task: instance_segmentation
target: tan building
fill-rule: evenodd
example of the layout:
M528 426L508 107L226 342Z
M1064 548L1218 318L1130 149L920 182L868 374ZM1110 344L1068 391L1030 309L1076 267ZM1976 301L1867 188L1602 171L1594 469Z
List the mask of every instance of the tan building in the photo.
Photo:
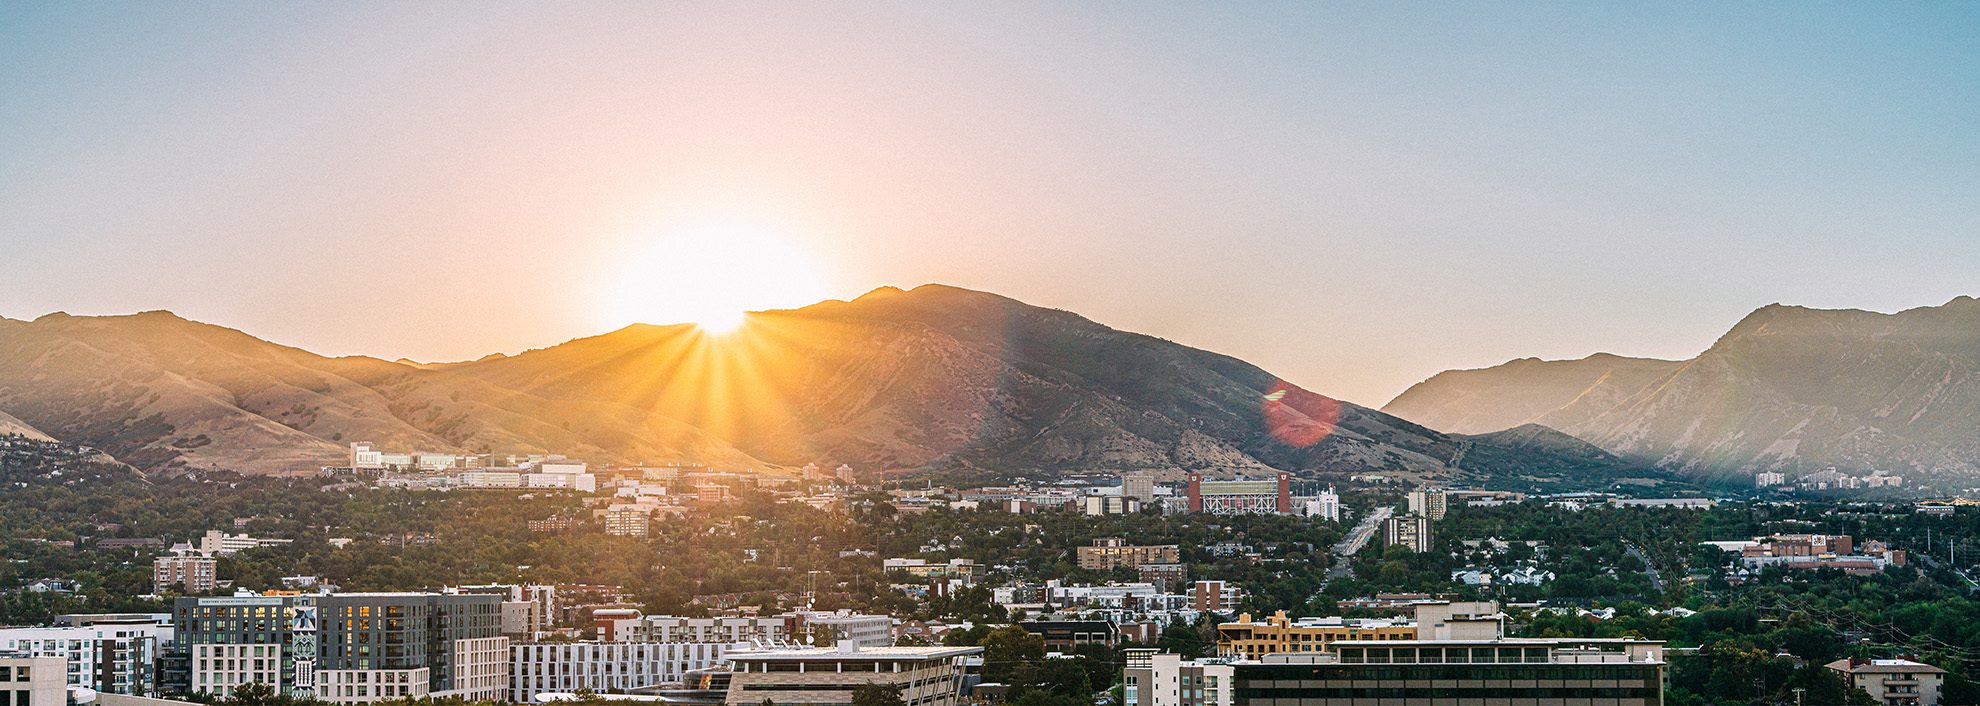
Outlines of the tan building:
M67 660L61 657L30 657L0 652L0 703L7 703L13 706L66 706L68 699Z
M217 584L217 561L210 557L188 554L157 557L154 561L154 593L159 594L175 591L187 594L198 594L213 590Z
M1842 675L1851 686L1866 692L1886 706L1935 706L1939 703L1940 691L1947 671L1931 665L1903 659L1872 659L1852 658L1839 660L1825 665L1830 669Z
M1457 602L1439 601L1416 604L1414 619L1382 618L1358 619L1336 617L1291 619L1281 610L1263 621L1253 621L1249 614L1240 615L1239 620L1218 625L1218 656L1254 659L1273 654L1316 652L1335 642L1355 641L1454 640L1492 640L1503 636L1503 616L1493 602Z
M767 701L782 704L850 704L855 690L861 685L876 683L900 686L904 702L913 706L955 706L959 702L963 673L958 658L982 652L981 647L862 647L847 642L832 647L776 650L735 650L724 656L733 665L725 703L734 706L759 706Z
M1130 545L1120 538L1095 539L1093 545L1077 548L1078 565L1083 569L1103 571L1119 568L1137 568L1143 564L1172 564L1181 562L1179 545Z

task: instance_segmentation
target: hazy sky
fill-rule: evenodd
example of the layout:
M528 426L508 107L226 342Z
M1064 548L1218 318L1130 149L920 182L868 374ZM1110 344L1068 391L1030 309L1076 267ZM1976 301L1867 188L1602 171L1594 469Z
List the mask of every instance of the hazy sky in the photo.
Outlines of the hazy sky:
M166 309L324 353L453 360L550 344L641 318L675 317L668 291L732 288L756 307L807 294L845 298L877 286L939 282L984 289L1247 359L1311 389L1376 406L1439 369L1595 353L1692 356L1749 310L1773 302L1894 311L1980 290L1980 3L1458 3L1419 4L877 3L33 3L0 3L0 316ZM739 231L778 251L775 287L733 275L695 242Z

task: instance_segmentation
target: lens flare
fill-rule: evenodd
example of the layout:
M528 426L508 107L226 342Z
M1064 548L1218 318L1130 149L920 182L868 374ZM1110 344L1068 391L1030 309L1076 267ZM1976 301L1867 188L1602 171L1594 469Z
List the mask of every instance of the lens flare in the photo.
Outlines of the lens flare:
M1334 432L1339 418L1341 405L1339 401L1306 390L1279 379L1261 398L1261 412L1267 431L1279 442L1298 448L1305 448L1320 443Z

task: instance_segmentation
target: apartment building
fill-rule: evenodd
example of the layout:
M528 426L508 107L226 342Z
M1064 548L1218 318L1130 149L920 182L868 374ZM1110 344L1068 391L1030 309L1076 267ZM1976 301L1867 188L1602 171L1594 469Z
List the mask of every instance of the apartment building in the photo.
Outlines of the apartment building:
M153 593L160 595L175 592L187 594L207 593L217 588L217 561L210 557L191 554L176 554L154 558Z
M1853 687L1869 694L1879 702L1888 706L1937 706L1940 702L1940 692L1946 676L1946 670L1927 664L1905 659L1876 659L1848 658L1829 663L1824 666L1840 675Z
M1407 507L1409 514L1426 517L1434 521L1443 519L1447 513L1448 507L1447 496L1443 491L1435 490L1417 490L1409 493L1407 497Z
M58 657L38 657L0 651L0 706L68 706L64 661Z
M226 697L243 684L260 683L288 693L348 705L385 699L458 696L467 699L504 699L509 690L509 640L501 635L501 596L424 593L354 593L350 594L181 598L174 604L173 658L184 662L182 690Z
M54 657L63 660L65 681L68 686L92 689L101 693L148 696L158 693L156 666L162 646L171 644L173 631L168 619L153 615L119 615L115 616L63 616L73 624L65 627L0 628L0 652L32 657Z
M772 616L737 616L702 618L671 616L630 616L613 620L607 625L601 625L601 638L610 641L635 642L737 644L761 646L802 644L813 637L813 630L827 630L835 643L849 642L869 647L892 645L893 621L890 616L861 614L848 612L801 611Z
M1083 569L1105 571L1121 568L1137 568L1144 564L1175 564L1181 561L1179 545L1130 545L1122 538L1104 538L1094 540L1092 546L1077 547L1078 566Z
M246 534L231 534L218 530L209 530L201 537L197 546L198 553L208 556L222 557L230 556L239 552L257 548L289 544L293 540L285 539L257 538Z
M530 703L540 693L571 692L586 689L598 693L625 693L631 690L684 681L687 673L717 667L733 644L721 642L622 642L590 641L573 643L527 643L511 645L511 682L508 698L515 703Z
M1125 650L1126 661L1123 676L1122 706L1233 706L1232 678L1236 669L1228 662L1185 660L1179 655L1139 648Z
M844 643L830 648L732 651L726 656L732 667L725 703L734 706L759 706L767 701L779 704L851 704L853 692L861 685L877 683L900 686L902 698L908 706L957 706L964 673L959 658L983 652L981 647L865 647Z
M1398 517L1391 517L1384 520L1383 527L1385 542L1384 546L1404 546L1414 552L1429 552L1434 546L1434 538L1431 518L1421 515L1407 515Z

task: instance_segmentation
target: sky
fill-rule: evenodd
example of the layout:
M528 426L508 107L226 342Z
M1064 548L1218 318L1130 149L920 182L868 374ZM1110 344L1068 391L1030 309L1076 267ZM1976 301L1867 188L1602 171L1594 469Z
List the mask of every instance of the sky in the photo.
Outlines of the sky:
M119 3L0 3L0 317L166 310L326 354L451 361L554 344L640 320L667 324L724 307L784 307L929 281L982 289L1248 360L1308 389L1374 406L1440 370L1605 352L1673 358L1694 356L1749 311L1772 302L1893 311L1980 293L1980 41L1980 3L1372 3Z

